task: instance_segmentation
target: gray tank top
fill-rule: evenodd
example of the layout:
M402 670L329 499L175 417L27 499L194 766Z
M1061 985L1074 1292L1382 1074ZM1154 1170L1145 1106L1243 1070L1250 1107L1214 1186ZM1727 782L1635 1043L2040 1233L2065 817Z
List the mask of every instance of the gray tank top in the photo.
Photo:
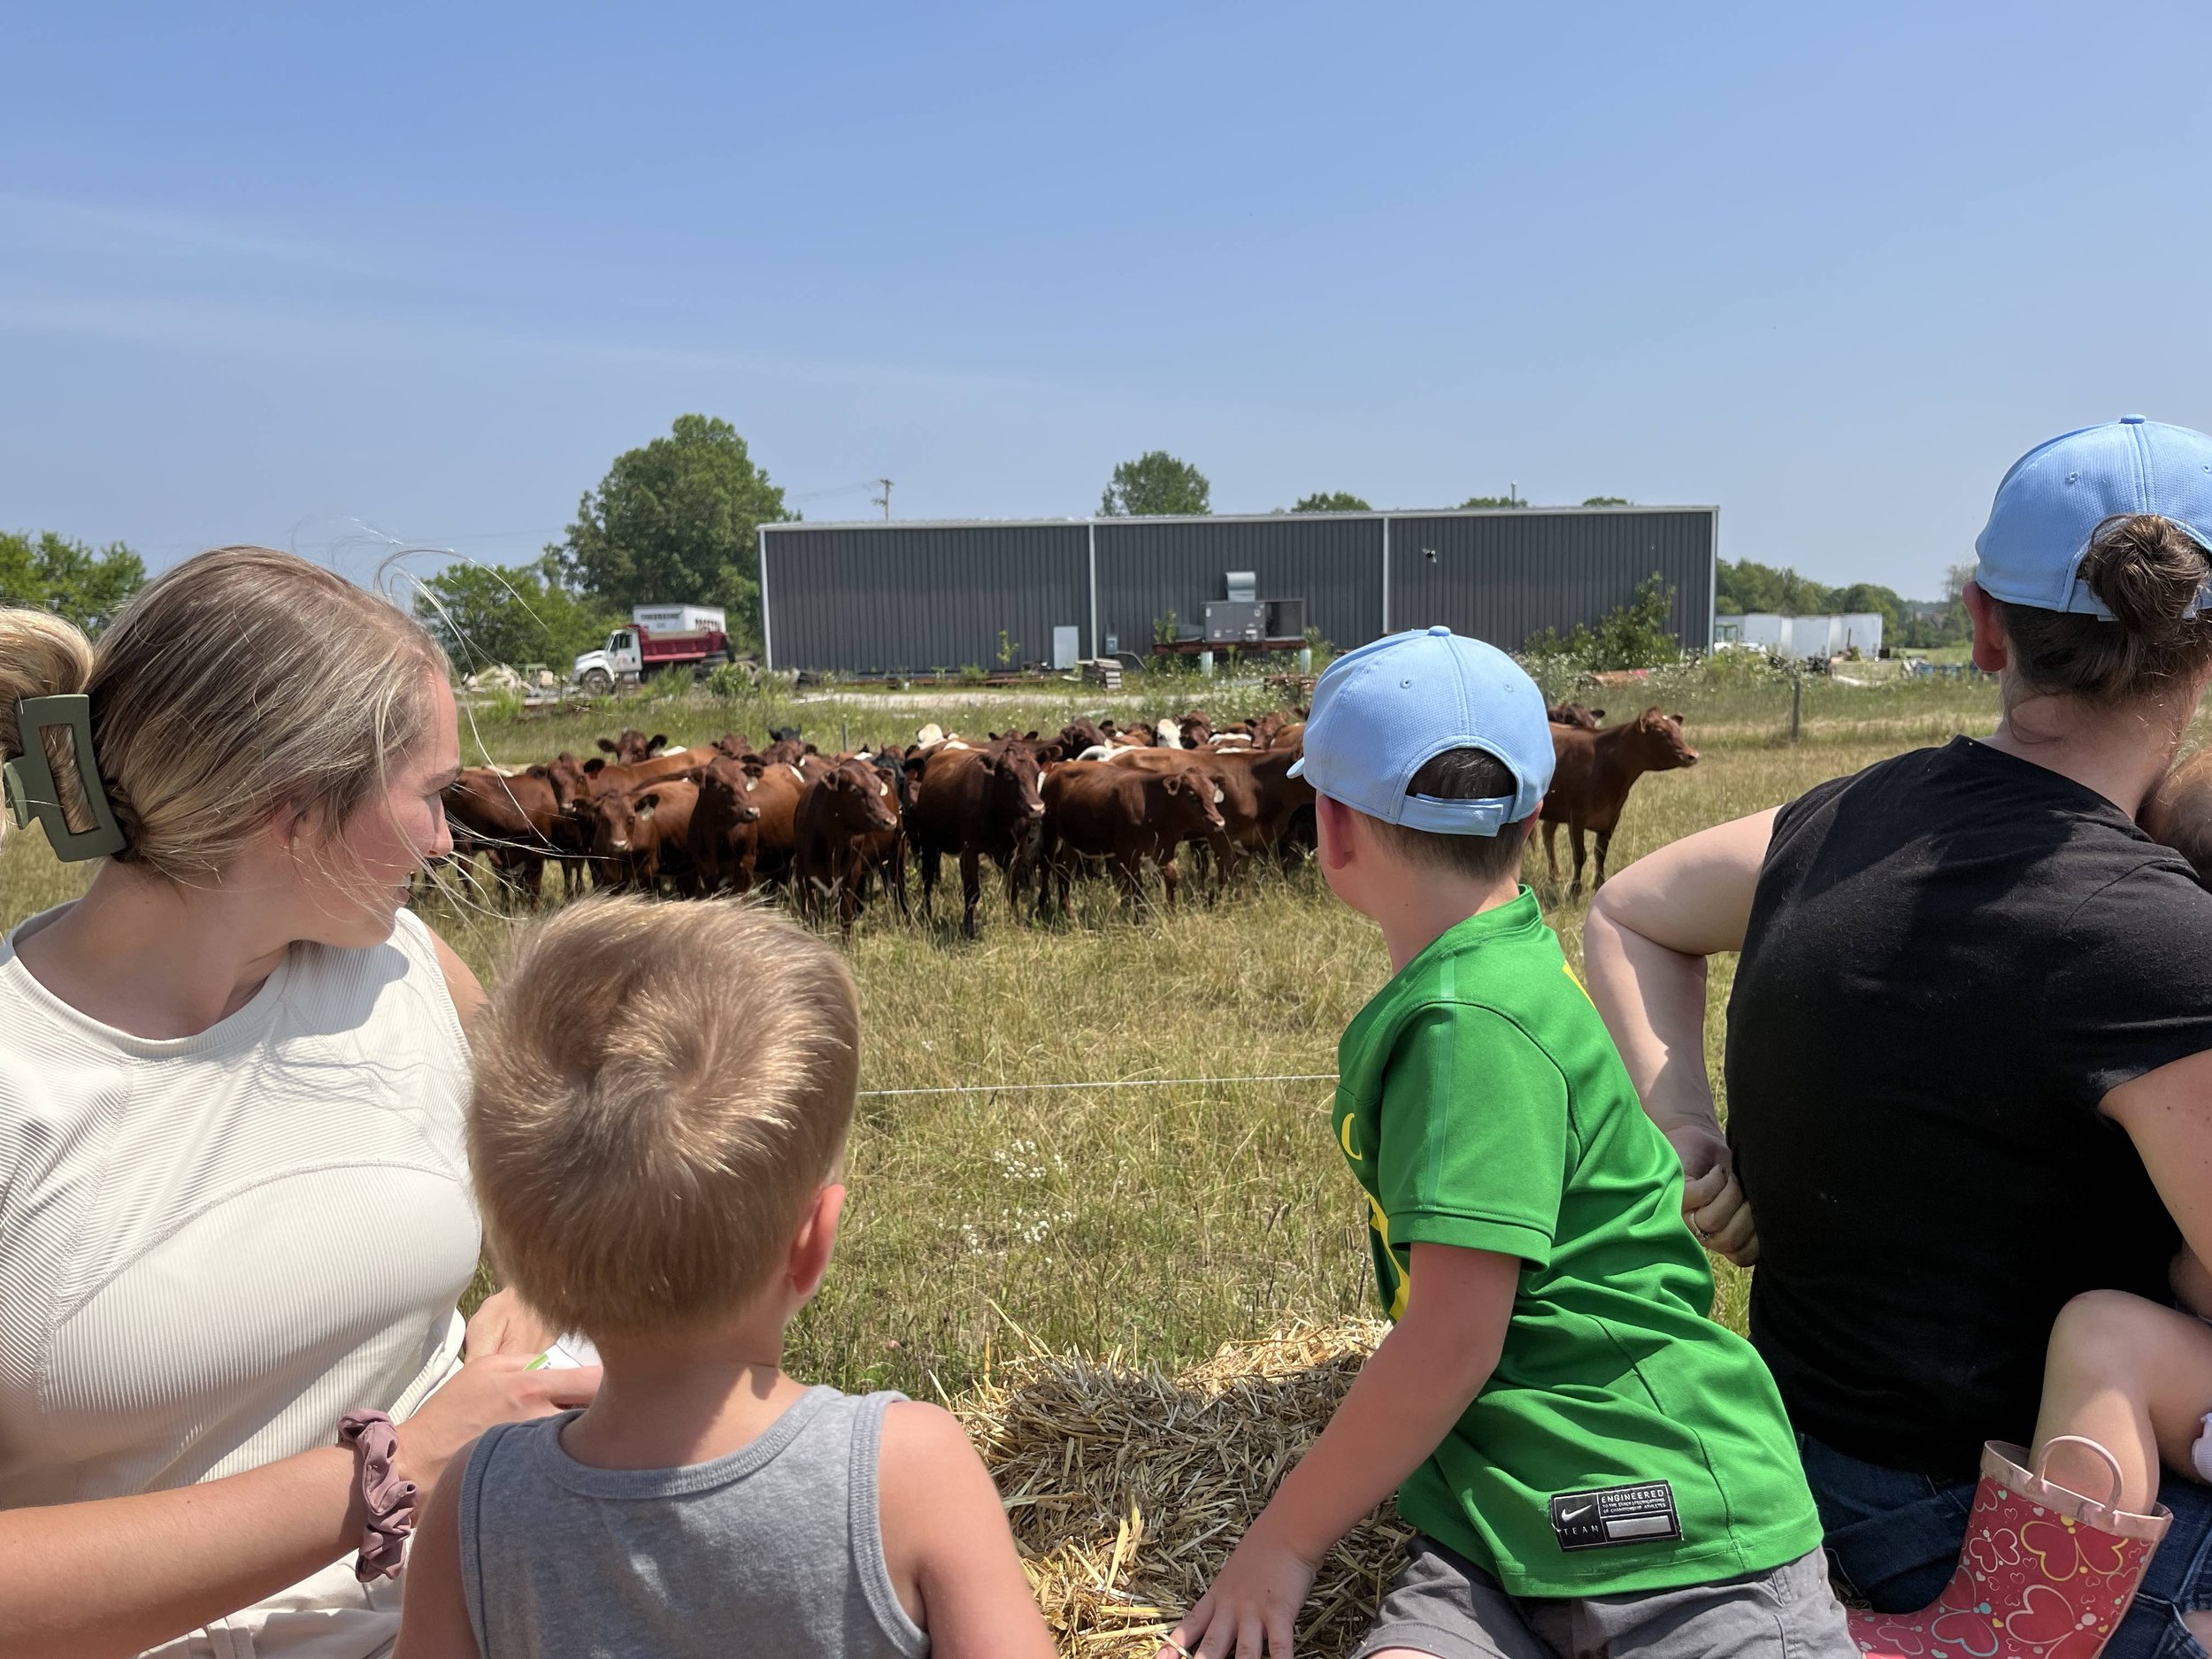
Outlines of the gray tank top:
M559 1432L579 1412L491 1428L480 1439L464 1474L460 1519L464 1590L482 1659L723 1659L734 1655L908 1659L928 1654L930 1641L901 1607L884 1563L876 1478L883 1411L902 1395L884 1392L857 1398L819 1386L808 1391L749 1446L710 1463L669 1470L612 1471L580 1464L561 1448Z

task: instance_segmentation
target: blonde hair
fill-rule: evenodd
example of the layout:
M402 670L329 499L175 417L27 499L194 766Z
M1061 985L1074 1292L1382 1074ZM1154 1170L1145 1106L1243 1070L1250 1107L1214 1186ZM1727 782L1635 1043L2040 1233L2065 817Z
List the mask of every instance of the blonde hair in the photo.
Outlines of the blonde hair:
M835 1171L853 1114L858 1062L858 1002L849 971L832 947L780 916L738 899L664 905L633 897L590 899L568 907L529 934L472 1033L475 1079L467 1138L489 1252L510 1284L559 1327L592 1333L684 1328L736 1308L768 1284L808 1203Z
M0 607L0 760L24 752L15 710L19 697L83 692L89 696L96 762L127 844L118 857L181 882L210 877L227 865L278 810L288 808L317 819L328 834L382 787L389 758L408 752L426 733L434 709L429 687L447 672L443 653L418 623L384 599L305 559L263 547L229 547L200 554L156 578L130 600L95 645L70 624L42 611ZM91 821L67 731L50 728L43 740L66 817L73 828Z
M2153 791L2139 816L2140 827L2153 838L2177 850L2203 879L2212 880L2212 749L2207 749L2176 765Z

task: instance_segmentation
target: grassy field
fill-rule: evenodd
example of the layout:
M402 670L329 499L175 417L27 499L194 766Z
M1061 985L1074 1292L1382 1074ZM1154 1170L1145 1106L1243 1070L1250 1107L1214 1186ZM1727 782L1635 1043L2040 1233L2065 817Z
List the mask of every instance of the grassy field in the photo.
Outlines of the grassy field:
M797 1372L848 1387L896 1386L925 1396L967 1384L998 1350L1038 1343L1177 1366L1301 1315L1326 1319L1361 1308L1369 1294L1361 1207L1327 1131L1328 1082L1180 1081L1333 1073L1338 1033L1387 974L1379 934L1333 902L1310 870L1271 879L1224 904L1130 924L1095 891L1072 926L1043 931L1013 921L990 891L979 941L957 938L956 895L932 928L864 918L851 945L867 1031L862 1117L851 1147L849 1218L838 1266L795 1335ZM1901 749L1994 724L1993 687L1955 680L1856 689L1807 683L1802 742L1787 742L1788 687L1674 677L1582 694L1619 718L1650 700L1686 713L1701 764L1640 782L1613 848L1614 868L1696 828L1774 803ZM464 733L477 754L511 763L539 759L630 723L685 742L738 726L757 739L768 725L802 725L818 741L905 736L926 713L906 701L851 694L820 702L647 700L585 715L526 720L480 709ZM69 896L81 872L55 864L35 833L0 847L0 924ZM1056 725L1071 713L1118 706L1098 695L998 698L947 714L964 731ZM489 984L514 924L504 916L434 900L432 919ZM1129 712L1157 713L1200 702L1225 718L1264 701L1257 690L1178 685L1171 695L1119 701ZM1540 854L1528 872L1577 962L1584 906L1543 887ZM1724 1265L1717 1314L1741 1328L1745 1282ZM1732 960L1712 973L1714 1072ZM887 1092L1041 1082L1079 1087L923 1094Z

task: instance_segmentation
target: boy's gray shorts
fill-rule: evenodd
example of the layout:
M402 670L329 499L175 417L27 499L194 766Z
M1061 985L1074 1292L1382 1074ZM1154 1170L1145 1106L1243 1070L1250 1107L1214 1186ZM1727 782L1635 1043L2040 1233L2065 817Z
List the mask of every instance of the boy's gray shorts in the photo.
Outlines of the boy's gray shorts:
M1825 1555L1820 1548L1774 1570L1701 1586L1586 1598L1515 1598L1489 1574L1425 1535L1416 1538L1356 1659L1397 1647L1451 1659L1861 1659L1842 1609L1831 1587Z

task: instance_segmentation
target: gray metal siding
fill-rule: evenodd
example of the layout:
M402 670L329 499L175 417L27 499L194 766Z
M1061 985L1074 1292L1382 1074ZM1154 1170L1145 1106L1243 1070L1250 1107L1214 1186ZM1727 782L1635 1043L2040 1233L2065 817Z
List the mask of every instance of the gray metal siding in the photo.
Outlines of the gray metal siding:
M1382 531L1379 518L1346 518L1287 514L1263 519L1114 522L1104 518L1096 523L1101 649L1108 634L1118 636L1122 649L1144 654L1151 650L1155 622L1172 611L1180 625L1198 626L1205 602L1225 598L1224 576L1230 570L1255 572L1260 599L1305 599L1307 622L1325 638L1345 648L1374 637L1380 630Z
M1509 650L1518 650L1530 634L1548 626L1565 634L1577 625L1593 625L1632 596L1636 587L1656 572L1674 591L1669 626L1687 649L1703 649L1710 643L1715 515L1708 510L1674 511L1391 517L1391 626L1394 631L1443 624Z
M777 668L832 668L860 672L996 667L1002 628L1025 661L1049 661L1054 626L1076 626L1087 651L1090 604L1087 528L1077 524L863 529L800 526L776 528L763 535L771 653Z
M1114 634L1124 651L1149 652L1155 623L1172 610L1180 624L1195 627L1231 569L1256 572L1261 598L1306 600L1306 621L1340 650L1363 643L1382 633L1383 541L1387 518L1391 628L1442 624L1515 650L1537 629L1594 624L1655 572L1675 591L1670 623L1686 648L1704 649L1711 641L1717 511L1701 508L1336 516L1317 515L944 525L787 526L764 531L764 588L772 665L867 672L996 666L1002 627L1028 661L1049 660L1054 626L1075 626L1084 650ZM1089 550L1096 535L1097 609L1094 637Z

